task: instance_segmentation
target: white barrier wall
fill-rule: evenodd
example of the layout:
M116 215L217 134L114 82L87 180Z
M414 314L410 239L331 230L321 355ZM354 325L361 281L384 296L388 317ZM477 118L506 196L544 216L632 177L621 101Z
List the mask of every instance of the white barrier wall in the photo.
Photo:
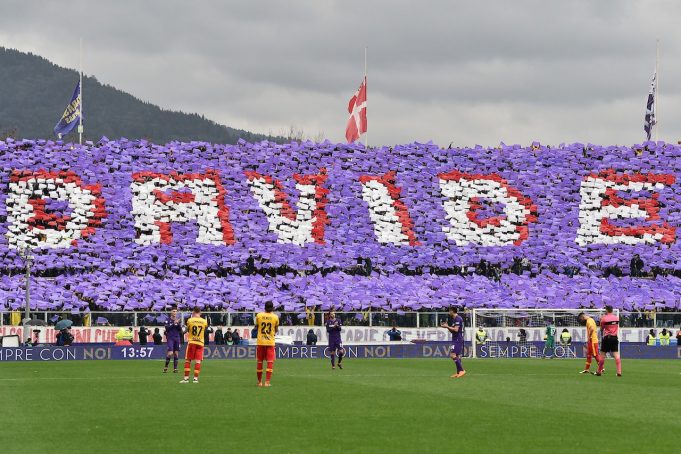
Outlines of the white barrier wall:
M357 344L377 342L386 342L390 339L387 334L389 327L368 327L346 326L342 332L343 342L347 344ZM114 343L119 327L73 327L71 331L75 343ZM445 329L437 328L397 328L402 332L403 341L410 341L418 339L434 341L446 341L451 338ZM319 344L325 344L328 340L324 326L284 326L279 328L278 334L282 336L289 336L295 341L305 341L309 329L313 330L317 336ZM620 328L620 342L645 342L648 333L651 328ZM519 328L486 328L489 340L504 341L508 336L512 340L518 340ZM39 341L43 343L55 343L56 331L51 327L33 327L40 330ZM27 338L22 331L22 327L14 326L0 326L0 336L11 335L19 335L23 339ZM539 341L543 340L545 328L525 328L528 335L528 341ZM585 341L585 328L569 328L573 341ZM242 339L249 339L252 326L231 327L238 331ZM464 335L469 342L473 336L473 330L469 327ZM134 328L135 342L138 342L138 329ZM672 337L676 335L676 329L671 329ZM557 336L561 334L562 328L558 327ZM154 327L147 327L153 334ZM158 329L163 335L163 326ZM658 334L662 329L654 329ZM153 343L150 335L148 342ZM227 328L221 327L224 332Z

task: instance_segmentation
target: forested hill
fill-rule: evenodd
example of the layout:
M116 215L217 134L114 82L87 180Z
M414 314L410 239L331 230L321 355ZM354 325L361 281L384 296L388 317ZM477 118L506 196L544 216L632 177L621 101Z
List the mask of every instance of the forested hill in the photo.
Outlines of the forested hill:
M144 138L157 143L164 143L174 140L188 141L199 140L217 143L235 143L241 138L251 142L266 139L278 141L282 140L220 125L199 115L165 110L155 105L140 100L127 93L110 86L99 83L96 78L87 76L84 80L85 139L95 141L104 136L111 138L127 137L131 139ZM0 46L0 138L11 136L15 138L49 138L54 136L53 129L69 101L78 80L78 75L76 71L60 67L41 57Z

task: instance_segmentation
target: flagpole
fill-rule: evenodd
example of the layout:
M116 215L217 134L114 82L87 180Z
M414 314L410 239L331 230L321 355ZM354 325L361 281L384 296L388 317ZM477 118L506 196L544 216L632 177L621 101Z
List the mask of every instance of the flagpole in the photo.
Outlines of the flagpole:
M365 46L365 56L364 54L365 60L365 70L364 74L365 78L364 83L365 81L365 93L368 93L367 76L367 56L368 46ZM368 141L368 128L367 126L367 130L365 133L365 148L369 148ZM365 96L365 102L364 100L366 110L367 112L367 125L368 123L368 96Z
M82 144L83 126L83 82L82 59L82 36L80 39L79 62L79 80L80 110L78 130L79 136L79 144L83 145Z
M659 103L658 99L659 89L659 45L660 41L659 38L656 41L656 57L655 72L656 76L655 85L656 85L655 90L654 106L655 124L655 142L659 141L658 140L659 126L660 121L659 114Z

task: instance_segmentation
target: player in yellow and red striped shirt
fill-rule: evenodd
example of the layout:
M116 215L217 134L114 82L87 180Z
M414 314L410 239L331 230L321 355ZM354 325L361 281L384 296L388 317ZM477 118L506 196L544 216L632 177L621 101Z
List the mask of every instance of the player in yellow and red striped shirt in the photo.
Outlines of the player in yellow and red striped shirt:
M256 355L257 363L257 372L258 386L262 386L269 387L272 374L275 357L275 337L279 324L279 319L277 315L273 313L274 303L268 300L265 305L265 312L261 312L256 315L257 341ZM263 364L265 360L267 364L265 381L264 385L262 380Z
M580 374L586 374L590 373L590 367L593 359L595 358L597 364L600 363L600 358L598 344L598 329L596 323L592 318L582 312L577 316L580 323L586 326L587 335L586 338L586 360L585 369Z
M188 343L185 357L184 374L184 379L179 383L189 383L189 378L191 367L191 361L195 361L193 382L198 384L198 379L201 367L201 363L203 359L204 341L204 336L207 325L207 320L201 317L201 311L199 307L195 307L192 312L192 316L188 319L187 323Z

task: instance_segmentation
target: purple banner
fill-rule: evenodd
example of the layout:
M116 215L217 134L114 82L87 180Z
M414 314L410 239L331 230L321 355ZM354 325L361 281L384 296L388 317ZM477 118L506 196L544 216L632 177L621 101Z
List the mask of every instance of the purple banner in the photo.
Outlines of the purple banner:
M76 345L69 347L0 348L0 361L53 361L76 360L160 360L165 358L166 346L142 346L120 347L100 345ZM449 358L449 344L442 342L426 342L413 344L353 345L345 346L346 358ZM478 358L541 358L543 354L543 343L506 343L498 342L476 346ZM621 344L622 357L626 359L681 359L681 347L665 346L650 347L643 345ZM278 359L324 359L329 357L327 346L277 345L275 349ZM205 360L255 359L256 346L212 346L205 346L204 355ZM584 358L583 343L574 343L569 346L557 346L554 355L558 358ZM470 358L471 354L468 343L464 355ZM180 354L184 357L184 346Z
M565 359L586 357L585 342L574 342L569 345L556 344L553 350L544 348L544 342L489 342L481 345L476 345L476 354L478 358L491 358L495 359L514 358L542 358L547 355L551 355L555 358ZM619 343L619 350L622 358L633 359L681 359L681 347L675 346L649 346L644 343Z
M0 361L52 361L75 360L145 360L149 359L160 360L165 358L166 350L165 346L138 346L122 347L98 345L76 345L69 347L39 347L17 348L0 348ZM387 358L426 357L449 357L449 347L441 343L430 344L418 344L354 345L345 347L347 358ZM316 346L292 345L278 345L274 348L278 359L320 359L329 358L328 348L324 345ZM256 359L256 349L255 345L245 346L217 346L213 345L204 347L204 360L215 359ZM180 356L184 357L185 345L180 352Z

